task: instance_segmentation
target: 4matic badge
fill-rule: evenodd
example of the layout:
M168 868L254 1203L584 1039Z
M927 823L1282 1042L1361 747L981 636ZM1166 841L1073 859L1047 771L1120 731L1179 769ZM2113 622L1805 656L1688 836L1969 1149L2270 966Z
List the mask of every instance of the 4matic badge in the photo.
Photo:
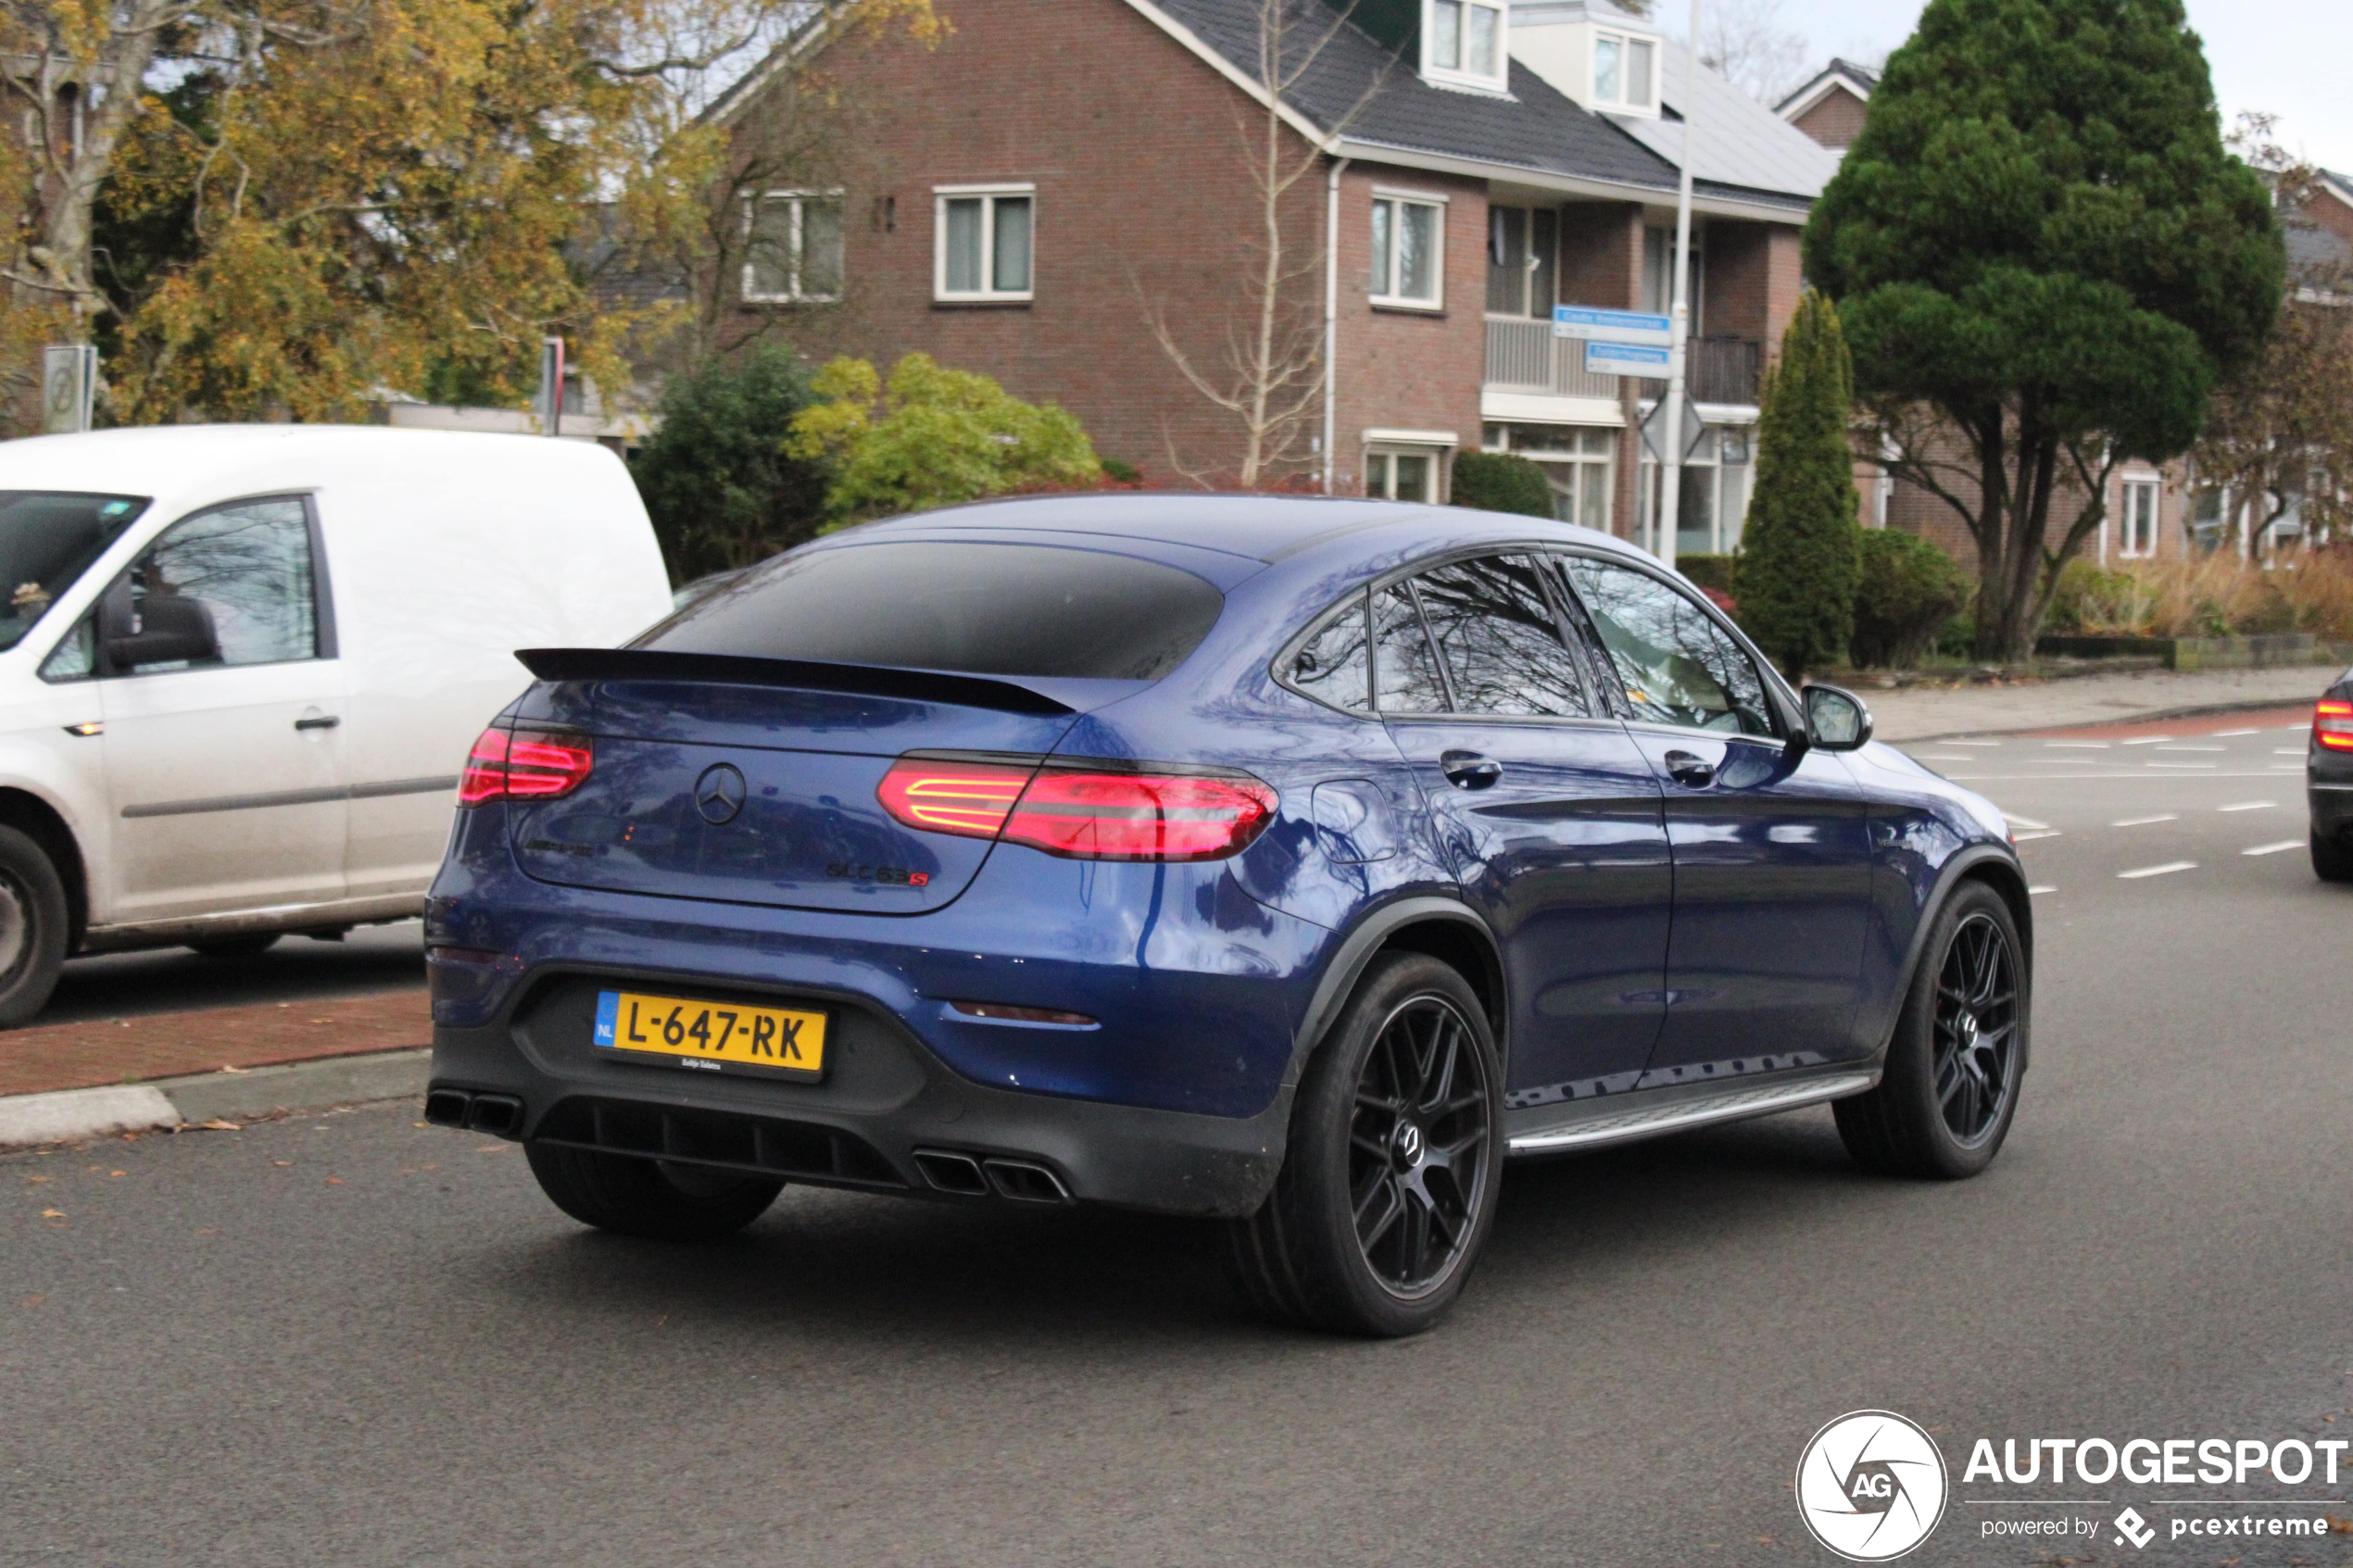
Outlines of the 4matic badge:
M1862 1411L1838 1418L1817 1432L1803 1449L1793 1486L1801 1514L1811 1533L1830 1551L1854 1562L1877 1562L1900 1557L1922 1542L1936 1527L1947 1501L1947 1476L1941 1452L1924 1429L1902 1416L1883 1411Z

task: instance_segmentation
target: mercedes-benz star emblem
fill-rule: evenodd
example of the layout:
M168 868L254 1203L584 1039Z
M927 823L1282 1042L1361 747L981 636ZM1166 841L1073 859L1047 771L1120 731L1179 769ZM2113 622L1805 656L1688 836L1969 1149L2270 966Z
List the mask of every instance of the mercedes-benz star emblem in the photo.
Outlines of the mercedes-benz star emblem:
M738 815L746 800L747 785L743 774L732 764L717 763L705 770L695 784L694 800L698 811L706 822L714 826L727 824Z

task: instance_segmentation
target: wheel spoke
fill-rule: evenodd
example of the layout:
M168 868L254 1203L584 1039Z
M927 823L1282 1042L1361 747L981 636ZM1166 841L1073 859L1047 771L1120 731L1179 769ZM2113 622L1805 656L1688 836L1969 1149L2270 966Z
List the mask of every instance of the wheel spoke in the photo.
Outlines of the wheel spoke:
M1376 1185L1355 1210L1355 1223L1361 1245L1368 1255L1405 1211L1406 1205L1395 1181L1382 1178ZM1373 1209L1373 1200L1386 1198L1387 1203L1376 1210L1374 1221L1368 1224L1367 1210Z

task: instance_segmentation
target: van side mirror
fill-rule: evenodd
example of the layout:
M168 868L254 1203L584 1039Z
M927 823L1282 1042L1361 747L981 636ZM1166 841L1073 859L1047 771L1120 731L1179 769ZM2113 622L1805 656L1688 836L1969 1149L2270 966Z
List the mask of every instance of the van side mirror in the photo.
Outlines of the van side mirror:
M1872 739L1873 721L1868 707L1855 695L1843 689L1827 685L1809 685L1803 691L1807 724L1813 745L1827 751L1856 750Z
M127 671L137 667L177 662L200 663L219 662L221 656L210 608L199 599L173 595L151 595L139 603L134 630L108 634L103 642L108 665L118 671Z

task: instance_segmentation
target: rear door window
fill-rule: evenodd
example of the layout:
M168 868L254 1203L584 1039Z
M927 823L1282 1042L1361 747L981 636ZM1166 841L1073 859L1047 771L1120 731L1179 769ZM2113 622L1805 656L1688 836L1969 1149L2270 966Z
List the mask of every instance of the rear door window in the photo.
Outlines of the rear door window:
M1495 555L1450 563L1422 574L1415 583L1424 616L1446 666L1456 712L1504 717L1580 718L1594 714L1575 659L1560 638L1558 622L1535 559L1522 555Z
M1206 581L1177 568L1122 555L1055 546L909 541L832 548L779 560L722 585L655 629L635 646L662 650L1011 676L1157 681L1197 648L1223 610L1223 595Z

